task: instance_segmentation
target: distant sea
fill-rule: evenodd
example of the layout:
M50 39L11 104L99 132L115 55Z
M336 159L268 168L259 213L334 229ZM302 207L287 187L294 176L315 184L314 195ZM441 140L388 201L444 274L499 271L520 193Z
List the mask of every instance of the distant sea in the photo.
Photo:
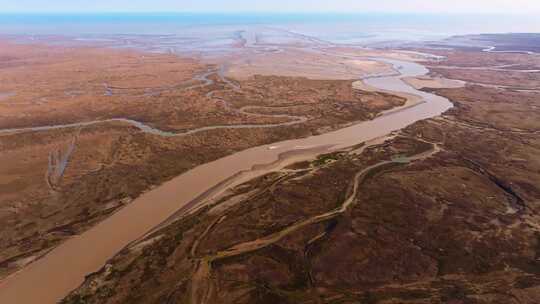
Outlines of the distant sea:
M0 13L0 35L62 35L75 37L117 35L173 35L185 37L201 35L222 38L240 30L255 28L276 28L285 29L334 43L357 44L374 44L391 41L416 41L435 40L458 34L523 32L540 32L540 18L535 16L499 15L414 14L269 14L254 13L232 14L166 13L138 14L119 13L93 14L18 14Z

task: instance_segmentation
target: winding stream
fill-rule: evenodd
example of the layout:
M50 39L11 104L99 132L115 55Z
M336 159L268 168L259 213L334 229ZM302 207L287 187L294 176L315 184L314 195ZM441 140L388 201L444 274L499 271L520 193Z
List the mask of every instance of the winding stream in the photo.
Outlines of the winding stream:
M319 223L335 217L346 212L356 199L359 187L369 173L381 167L391 164L402 164L428 158L440 152L440 148L437 144L431 143L433 147L430 151L420 153L411 157L399 158L387 161L382 161L378 163L367 167L357 173L353 179L351 192L338 208L327 212L304 219L292 224L281 230L266 236L257 239L234 245L226 249L219 251L214 254L205 256L199 259L198 263L198 267L193 277L193 281L191 285L191 295L192 299L191 303L199 303L203 304L207 303L212 291L210 282L211 278L212 263L218 260L237 256L263 248L276 243L292 233L312 224ZM190 254L196 258L198 245L214 226L225 219L227 215L223 215L213 224L208 226L207 230L195 241Z
M181 137L195 134L207 131L221 129L242 129L265 128L272 128L284 126L289 126L306 122L309 118L302 116L296 116L285 114L265 114L250 112L259 109L273 108L262 106L245 106L239 109L232 108L229 103L223 100L226 108L230 111L247 116L254 117L285 118L289 120L285 122L269 124L246 124L224 125L215 125L202 127L189 130L182 132L175 132L160 130L142 122L127 118L114 118L74 123L32 127L0 129L0 134L32 132L81 127L105 123L118 122L131 125L146 133L164 137ZM224 66L215 71L210 71L194 77L191 81L198 81L203 83L193 85L183 88L183 90L189 90L209 86L216 82L208 78L210 75L215 74L227 85L236 91L241 91L241 88L236 84L228 79L224 75ZM106 90L106 95L113 96L112 90L109 86L105 84ZM205 95L211 99L216 91L211 91ZM161 92L175 88L173 85L172 87L160 90L155 92ZM0 101L2 96L0 93Z
M364 80L367 84L378 89L418 95L426 102L381 116L374 119L332 132L306 138L287 141L251 148L195 168L144 194L116 213L82 234L66 241L57 247L48 254L0 283L0 303L56 303L81 284L87 274L97 271L113 256L127 245L164 221L172 215L188 206L195 207L201 201L196 199L209 190L230 187L231 183L223 183L242 172L240 179L234 181L238 183L283 167L301 159L312 159L319 154L344 148L383 136L407 126L417 121L437 116L453 106L446 98L414 89L401 80L402 77L422 76L429 72L426 68L416 63L379 58L378 60L392 64L402 75L381 76Z

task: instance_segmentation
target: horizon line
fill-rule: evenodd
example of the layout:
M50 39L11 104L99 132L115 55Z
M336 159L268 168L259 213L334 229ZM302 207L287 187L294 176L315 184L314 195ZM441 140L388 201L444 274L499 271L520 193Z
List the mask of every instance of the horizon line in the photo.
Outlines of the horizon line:
M158 10L154 11L133 10L117 11L110 10L94 11L33 11L0 11L0 15L14 14L43 15L54 15L73 14L84 15L107 14L123 14L127 15L131 14L144 15L170 15L181 14L202 15L207 14L230 15L250 14L267 15L348 15L352 16L357 15L439 15L454 15L489 16L504 15L527 16L537 16L538 12L459 12L437 11L428 11L424 12L416 11L333 11L251 11L248 10L244 11L183 11L179 10L175 11Z

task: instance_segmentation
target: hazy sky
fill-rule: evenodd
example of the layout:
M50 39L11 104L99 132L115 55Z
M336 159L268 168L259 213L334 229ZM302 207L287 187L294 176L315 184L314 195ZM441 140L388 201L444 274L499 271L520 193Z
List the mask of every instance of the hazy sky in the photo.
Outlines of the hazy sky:
M0 11L7 12L12 11L29 12L96 11L127 11L131 12L166 11L190 11L239 12L243 11L278 12L306 12L313 11L322 12L326 11L355 12L436 12L459 13L540 13L540 0L229 0L228 0L0 0Z

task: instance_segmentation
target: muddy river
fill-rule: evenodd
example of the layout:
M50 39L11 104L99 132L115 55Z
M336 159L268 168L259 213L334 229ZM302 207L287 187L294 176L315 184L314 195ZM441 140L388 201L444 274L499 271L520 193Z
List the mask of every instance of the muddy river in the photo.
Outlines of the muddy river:
M314 158L318 154L351 146L386 135L420 120L437 116L453 106L447 99L432 94L419 91L406 84L400 78L424 75L428 72L426 68L416 63L377 58L378 60L393 64L400 75L378 76L364 80L366 84L381 90L419 95L425 102L380 116L373 120L364 122L342 129L321 135L295 140L290 140L249 149L195 168L146 193L113 215L81 235L71 238L53 250L47 255L0 283L0 303L37 303L41 304L56 303L81 284L87 274L97 271L113 256L130 243L178 212L196 207L205 201L198 198L210 189L215 193L253 177L278 169L298 160Z

